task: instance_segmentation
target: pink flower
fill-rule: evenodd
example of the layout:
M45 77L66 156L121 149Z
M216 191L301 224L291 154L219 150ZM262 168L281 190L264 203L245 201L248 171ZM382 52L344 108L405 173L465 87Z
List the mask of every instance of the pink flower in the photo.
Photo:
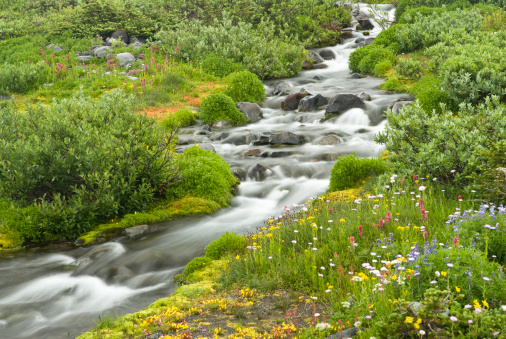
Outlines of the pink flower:
M460 201L462 201L462 198L459 194L458 199Z
M426 213L425 209L422 209L421 212L422 216L422 220L426 221L427 219Z
M456 236L453 240L454 244L455 249L458 245L458 242L459 240Z
M424 231L424 238L427 242L428 238L428 232L426 231Z
M362 236L363 228L363 226L361 225L358 226L360 236Z
M353 247L354 245L354 238L352 235L350 238L350 243Z
M390 210L389 212L388 210L385 218L385 222L388 223L391 221L391 215Z

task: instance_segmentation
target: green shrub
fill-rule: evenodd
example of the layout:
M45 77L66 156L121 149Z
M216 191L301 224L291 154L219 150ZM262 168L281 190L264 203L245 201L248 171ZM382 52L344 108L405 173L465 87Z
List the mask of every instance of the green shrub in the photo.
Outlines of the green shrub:
M416 80L422 77L422 74L424 70L423 66L421 62L410 58L400 58L397 63L396 72L399 78L402 79Z
M373 74L377 76L382 76L386 73L393 68L393 66L390 60L384 60L376 64Z
M479 174L479 164L487 160L478 153L486 148L504 138L506 131L505 109L496 97L478 106L462 105L456 115L445 108L441 114L434 114L422 108L417 100L397 114L387 112L388 123L384 131L375 136L375 141L385 145L390 152L389 158L394 165L394 170L402 170L414 171L422 175L427 174L444 183L451 183L457 186L466 186L469 182L469 177L474 173Z
M172 150L172 135L168 135L154 120L135 113L130 109L134 99L126 97L120 92L114 91L96 101L79 93L70 99L55 102L49 107L36 106L27 108L27 113L10 107L0 110L0 196L15 201L20 207L35 206L38 222L33 224L25 223L26 228L17 228L25 240L38 241L60 237L74 239L98 223L114 217L146 208L151 201L168 187L173 179Z
M19 65L5 64L0 67L0 94L17 93L25 93L37 87L43 83L45 79L44 68L44 64L31 64Z
M227 162L223 160L220 156L210 151L204 150L196 145L186 150L181 154L177 156L176 163L179 170L179 176L180 180L171 185L168 192L169 196L173 198L181 198L187 195L204 198L217 202L224 207L232 196L232 190L237 183L237 179L233 175Z
M349 67L352 72L357 72L369 74L373 74L376 65L383 61L388 61L393 64L396 60L395 55L390 49L377 45L372 44L368 46L362 47L356 50L350 55L349 62Z
M244 252L246 248L247 244L247 240L244 236L240 236L233 232L227 232L221 236L221 237L207 245L205 251L205 256L216 260L221 258L226 255L231 254L240 254Z
M407 91L407 87L403 84L396 78L389 78L388 80L383 83L379 86L379 89L389 91L394 91L400 93L406 92Z
M354 187L362 180L369 176L373 176L381 174L386 171L386 164L384 160L373 158L357 158L355 154L349 155L339 157L334 166L331 172L329 191L335 191L342 190Z
M194 112L188 109L181 109L171 115L163 120L161 124L170 131L177 127L186 127L192 125L196 123Z
M402 15L399 19L399 24L410 24L414 23L418 16L425 17L432 16L436 14L436 15L440 15L445 11L441 8L435 8L423 6L420 7L418 7L410 8L402 14Z
M410 88L410 93L416 97L420 104L422 108L428 112L432 112L434 110L439 113L441 113L441 103L446 104L448 108L449 100L447 94L441 88L441 80L437 77L433 75L428 75L423 77L416 83Z
M194 272L203 268L207 266L211 263L212 259L208 257L196 257L189 262L185 268L183 272L183 275L187 276Z
M231 59L262 79L269 78L285 77L297 74L301 70L304 53L303 47L293 41L286 42L280 39L274 32L272 24L264 23L256 27L244 22L233 23L232 19L225 15L221 21L217 17L210 25L197 20L185 21L180 23L175 31L164 31L157 34L156 38L163 42L162 48L166 54L174 54L174 46L177 46L177 55L184 59L201 60L210 54L214 54L224 60Z
M384 46L382 47L390 48L394 53L399 54L400 52L400 47L399 42L397 36L397 32L407 26L403 24L395 24L389 28L381 31L374 40L373 45Z
M243 72L232 73L228 78L228 85L225 94L231 97L234 102L251 102L260 104L265 98L265 90L263 84L256 75L248 71L241 71Z
M205 56L202 62L202 67L205 72L221 78L226 76L232 73L237 72L244 70L241 64L234 62L233 60L220 57L214 54L210 54Z
M219 93L213 93L204 99L200 107L201 112L200 117L203 123L211 125L220 120L224 120L234 125L238 125L246 123L247 119L235 105L233 100L227 95Z

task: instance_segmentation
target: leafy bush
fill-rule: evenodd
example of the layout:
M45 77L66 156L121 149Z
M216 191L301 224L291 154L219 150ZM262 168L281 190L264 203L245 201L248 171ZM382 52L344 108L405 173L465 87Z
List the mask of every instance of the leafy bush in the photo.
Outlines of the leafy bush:
M95 101L81 93L68 100L54 102L51 107L28 107L26 113L9 107L0 110L0 183L0 195L17 203L21 206L32 206L30 214L36 213L38 221L18 230L25 240L39 241L55 237L74 239L98 223L115 216L144 209L154 198L165 190L174 179L172 160L172 135L168 135L154 120L134 113L131 109L132 98L124 98L123 94L115 91Z
M244 252L246 248L247 242L246 238L244 236L240 236L233 232L227 232L221 236L221 237L207 245L205 251L205 256L215 260L219 259L228 254L240 254Z
M487 98L486 102L475 107L468 105L462 105L457 115L445 108L441 114L435 114L422 108L419 101L415 101L412 105L406 107L398 114L387 112L388 123L384 131L379 133L374 140L385 145L390 152L390 159L396 169L416 171L421 174L428 174L439 181L462 186L470 182L468 177L474 173L478 173L479 164L486 160L478 152L502 139L506 133L506 122L504 118L504 107L500 105L497 96L491 100Z
M224 120L234 125L238 125L246 123L247 119L235 105L233 100L227 95L219 93L213 93L204 99L200 107L201 110L200 117L203 123L211 125L220 120Z
M265 98L265 90L263 84L256 75L248 71L241 71L243 72L232 73L228 78L228 85L225 94L231 97L234 102L252 102L260 104Z
M388 60L384 60L375 65L374 72L374 75L378 76L382 76L386 74L387 72L393 68L393 67L392 63Z
M187 276L192 273L205 267L212 261L212 259L208 257L196 257L189 262L185 268L183 272L183 275Z
M414 60L410 58L400 58L397 64L396 71L400 79L404 79L415 80L421 78L424 69L422 64L420 61Z
M440 15L444 12L443 8L435 8L423 6L419 7L417 7L411 8L404 12L400 18L399 19L399 24L411 24L415 22L418 17L426 17L434 15Z
M491 143L485 148L476 152L477 157L485 159L483 161L476 163L478 171L470 176L473 183L473 187L483 199L484 199L498 203L503 203L506 195L506 175L505 171L506 165L506 140L499 140L499 141ZM506 260L506 254L503 254L503 260Z
M432 75L425 76L412 86L409 92L416 97L420 104L422 108L429 112L435 110L439 113L441 113L441 103L449 105L449 100L447 94L441 88L441 81L437 76Z
M172 130L177 127L186 127L192 125L196 123L194 112L188 109L181 109L166 118L162 121L162 125L167 129Z
M386 171L386 164L384 160L372 158L357 158L355 154L339 157L334 166L331 172L331 176L329 190L334 191L342 190L354 187L362 180L369 176L373 176L381 174Z
M44 82L45 77L43 64L31 64L19 65L5 64L0 67L0 94L17 93L25 93L35 88L36 88Z
M393 78L390 78L379 86L379 89L389 91L394 91L400 93L406 92L407 91L407 87L396 78L392 77Z
M372 44L368 46L362 47L356 50L350 55L349 62L349 67L352 72L358 72L362 73L373 74L376 65L381 62L388 61L393 64L396 60L395 55L390 49L377 45Z
M221 78L226 76L232 73L237 72L244 70L241 64L237 63L230 59L226 59L218 56L214 54L209 55L205 56L202 62L202 67L205 72L216 76Z
M253 25L243 22L234 23L225 13L222 20L215 19L211 24L207 25L197 20L181 22L175 31L165 31L158 33L155 37L163 42L163 50L168 54L174 53L174 46L177 46L177 55L184 59L190 58L194 60L200 60L212 53L221 58L226 59L232 58L233 61L240 64L246 69L262 78L284 77L294 75L301 69L304 50L299 44L281 41L275 34L272 25L265 24L259 25L256 29Z
M176 158L179 175L180 180L171 185L168 192L169 196L173 198L182 198L189 194L195 197L200 197L212 200L223 206L227 205L228 201L232 196L232 189L237 184L237 180L233 175L227 162L223 160L220 156L210 151L204 150L197 145L186 150Z
M381 31L374 40L373 45L376 45L390 48L394 53L399 54L400 49L399 40L398 42L397 32L407 26L403 24L395 24L389 28Z

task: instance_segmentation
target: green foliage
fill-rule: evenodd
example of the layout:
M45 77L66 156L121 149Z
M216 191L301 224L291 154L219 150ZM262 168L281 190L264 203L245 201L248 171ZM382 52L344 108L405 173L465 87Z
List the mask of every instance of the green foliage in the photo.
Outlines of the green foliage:
M5 64L0 67L0 94L17 93L25 93L41 85L45 79L44 68L43 64L32 65L34 64L17 65Z
M206 124L211 125L220 120L224 120L234 125L238 125L246 123L247 119L235 105L234 101L228 95L220 93L212 93L204 99L200 107L200 119Z
M392 63L388 60L384 60L378 63L377 63L374 69L374 75L378 76L382 76L386 74L387 72L393 68L393 67Z
M186 127L195 124L196 122L194 111L187 109L181 109L171 115L163 120L161 124L169 130L173 130L177 127Z
M367 177L379 175L386 171L386 164L384 160L373 158L357 158L355 154L349 155L339 157L334 166L331 172L329 191L335 191L342 190L354 187Z
M174 53L174 46L177 46L177 55L184 59L201 60L211 53L225 60L232 58L233 62L240 64L246 69L262 78L284 77L294 75L301 69L304 50L299 44L281 41L274 33L273 27L267 24L262 24L256 28L252 25L244 22L235 23L225 14L222 20L215 19L212 23L208 25L196 20L180 23L176 31L164 31L157 34L155 38L163 41L163 48L166 53Z
M232 190L237 183L237 179L233 175L227 162L223 160L220 156L210 151L204 150L197 145L186 150L176 158L180 180L169 187L169 197L176 198L181 198L188 195L205 198L217 202L222 206L226 206L232 195Z
M237 235L235 232L227 232L221 236L221 237L207 245L205 251L205 256L212 259L216 260L221 258L226 255L235 254L239 254L244 253L247 244L246 237Z
M441 88L441 80L437 77L433 75L426 75L416 83L410 88L410 93L416 97L420 104L422 108L429 112L435 110L439 113L442 112L440 104L446 104L447 108L450 102L446 93Z
M392 77L393 78L390 78L379 86L379 89L389 91L394 91L400 93L402 93L407 91L407 87L396 78Z
M214 54L209 55L205 56L202 62L202 67L205 72L221 78L235 72L239 72L244 69L241 64L237 63L230 59L220 57Z
M243 71L241 72L233 73L229 76L227 80L228 84L225 94L231 97L234 102L252 102L260 104L265 98L265 90L263 84L256 75L248 71Z
M397 35L397 32L403 29L407 25L401 24L396 24L386 29L381 31L374 40L373 45L384 46L382 47L390 48L394 53L399 54L400 52L400 47Z
M397 63L396 72L400 79L415 80L421 78L424 70L423 64L419 61L408 58L400 58Z
M419 7L417 7L411 8L404 12L400 18L399 19L399 24L410 24L414 23L419 16L423 17L427 17L435 15L440 15L444 12L443 8L435 8L423 6Z
M497 96L491 100L487 99L484 103L474 107L470 105L462 105L457 115L445 108L441 114L435 114L424 109L420 106L420 102L416 101L398 114L387 112L388 123L384 131L379 133L375 138L378 143L385 144L390 153L389 157L395 168L416 171L422 174L428 174L443 182L462 186L469 182L468 176L478 172L479 164L486 160L478 152L502 139L506 132L506 122L503 117L505 108L499 104Z
M1 110L0 142L2 146L0 153L0 196L14 201L22 207L31 206L22 213L27 220L30 214L36 213L36 217L30 220L25 228L14 226L25 240L39 241L56 237L74 239L97 223L118 215L144 209L154 198L168 187L173 179L172 152L172 135L167 135L153 120L134 113L129 109L132 100L115 91L95 101L79 93L71 99L56 102L50 107L28 107L27 113L7 107Z
M395 55L390 49L377 45L372 44L372 45L362 47L356 50L350 55L349 62L349 67L352 72L358 72L362 73L373 74L376 65L381 62L386 61L391 62L389 63L394 64L396 60Z
M209 257L196 257L189 262L185 268L183 272L183 275L187 276L192 273L203 268L207 266L211 263L212 259Z

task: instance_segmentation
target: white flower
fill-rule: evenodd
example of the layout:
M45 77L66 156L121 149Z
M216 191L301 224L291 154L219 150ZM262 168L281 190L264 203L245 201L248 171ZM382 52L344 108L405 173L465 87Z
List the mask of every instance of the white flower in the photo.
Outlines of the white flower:
M327 329L331 328L331 325L327 323L319 323L314 327L317 329L321 331L323 331ZM315 315L316 317L316 314Z
M319 313L315 313L314 316L317 317L321 315Z
M420 186L419 189L419 191L423 191L427 188L424 186Z
M438 278L440 276L440 272L438 271L436 271L435 274Z
M356 282L361 282L363 279L362 278L358 276L355 276L350 280Z
M433 178L433 181L437 181L437 178Z
M454 316L451 316L450 319L453 323L454 322L458 321L458 318Z
M424 336L426 332L424 330L420 330L419 333L419 334L423 336L423 334Z
M506 313L506 305L502 305L501 307L503 312L504 310Z
M359 321L357 321L353 324L357 327L362 323Z
M292 240L292 243L295 244L298 242L296 240Z
M350 302L341 302L342 307L345 308L349 308L351 306Z
M483 280L485 281L489 281L491 280L487 277L483 277Z

